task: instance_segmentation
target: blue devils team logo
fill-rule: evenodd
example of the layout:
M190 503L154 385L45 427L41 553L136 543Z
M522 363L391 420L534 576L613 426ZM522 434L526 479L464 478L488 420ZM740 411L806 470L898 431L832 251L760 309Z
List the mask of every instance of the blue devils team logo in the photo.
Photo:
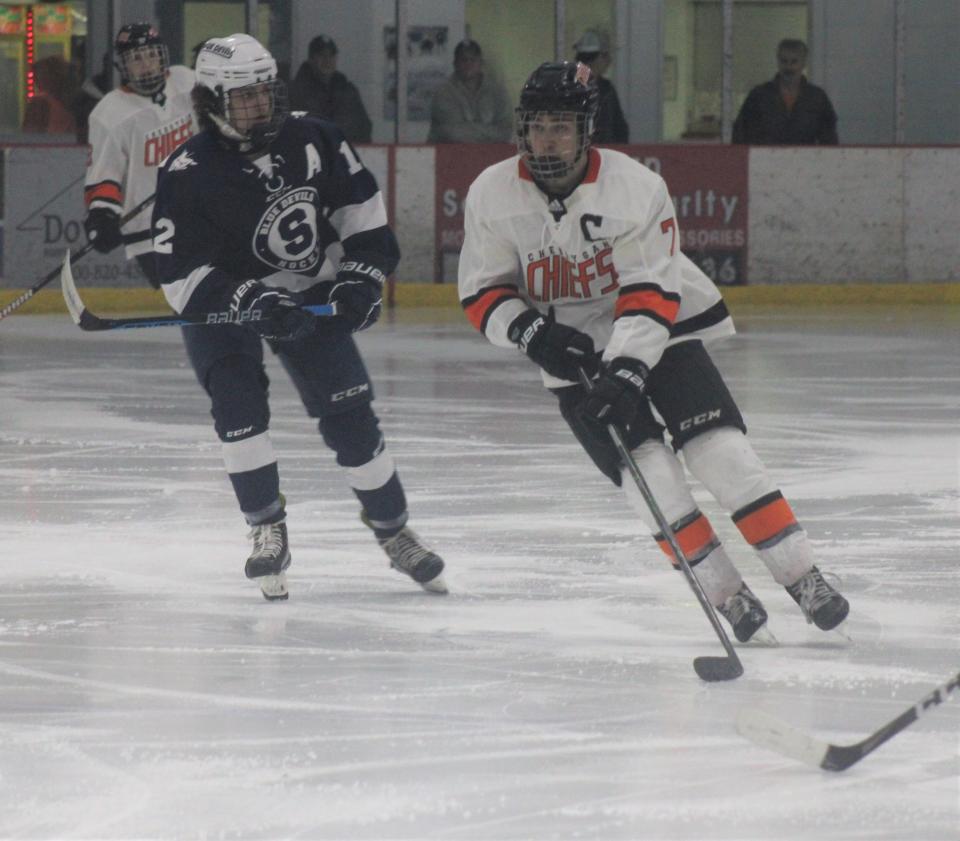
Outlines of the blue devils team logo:
M311 187L303 187L288 191L277 199L268 207L255 228L253 243L254 252L260 260L275 269L296 272L310 272L324 259L319 246L317 221L319 201L317 191Z

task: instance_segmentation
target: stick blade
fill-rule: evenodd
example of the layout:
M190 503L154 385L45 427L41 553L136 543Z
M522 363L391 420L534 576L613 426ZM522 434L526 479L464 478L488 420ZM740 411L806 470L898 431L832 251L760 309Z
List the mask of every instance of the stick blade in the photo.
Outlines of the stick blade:
M754 743L785 756L798 760L813 767L822 767L830 747L827 743L810 736L775 717L761 711L743 708L738 715L736 727L738 733Z
M76 288L71 267L71 254L68 248L66 252L60 275L62 292L69 314L76 325L80 326L85 312L85 308Z
M730 657L704 657L695 658L693 662L694 670L701 679L708 682L715 682L735 679L743 675L744 671L742 664L738 659Z

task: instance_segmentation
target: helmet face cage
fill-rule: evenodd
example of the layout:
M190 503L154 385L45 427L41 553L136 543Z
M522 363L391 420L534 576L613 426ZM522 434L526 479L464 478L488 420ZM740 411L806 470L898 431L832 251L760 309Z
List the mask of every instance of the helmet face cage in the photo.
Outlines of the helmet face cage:
M591 143L599 101L599 92L587 65L571 62L549 62L541 65L525 83L516 112L517 147L532 175L539 180L562 179L574 171L580 163ZM538 129L545 129L550 124L574 122L577 137L569 152L566 148L562 157L556 154L536 155L531 144L531 128L536 125Z
M121 80L124 85L140 95L149 96L157 93L163 89L169 67L169 51L156 29L148 23L124 25L120 30L115 41L116 64L121 76Z
M236 135L223 134L227 139L236 142L239 151L246 153L259 151L275 139L289 113L288 99L285 85L277 77L221 92L222 117ZM263 107L265 97L269 99L268 113Z
M517 148L532 176L537 179L546 181L564 178L574 171L590 146L594 125L594 116L575 111L534 111L517 108L516 113ZM574 123L576 136L572 155L536 155L530 141L531 131L535 131L542 126L546 126L548 131L552 123L570 123Z

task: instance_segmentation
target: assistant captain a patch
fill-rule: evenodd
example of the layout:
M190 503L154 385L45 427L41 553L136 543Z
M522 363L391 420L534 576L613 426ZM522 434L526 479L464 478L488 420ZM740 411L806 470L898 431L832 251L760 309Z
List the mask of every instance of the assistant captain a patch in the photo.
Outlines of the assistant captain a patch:
M254 252L260 260L275 269L296 272L307 272L315 268L323 258L319 244L317 223L319 202L317 191L310 186L291 190L276 199L263 214L255 229L253 244Z

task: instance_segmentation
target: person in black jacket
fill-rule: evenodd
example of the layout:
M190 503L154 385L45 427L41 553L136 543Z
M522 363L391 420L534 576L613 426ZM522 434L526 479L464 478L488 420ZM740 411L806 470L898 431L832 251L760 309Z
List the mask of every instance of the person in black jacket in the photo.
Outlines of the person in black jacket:
M596 130L592 141L596 143L625 144L629 142L629 127L624 115L616 90L612 82L603 75L609 67L611 59L607 37L594 30L587 30L584 34L574 45L576 60L590 67L600 95L600 100L596 120Z
M290 86L290 103L293 110L301 110L335 123L350 143L368 143L371 139L372 125L357 88L337 68L338 48L333 39L324 35L317 35L309 44L307 61L303 62Z
M772 145L791 145L838 144L837 116L825 90L808 82L803 73L808 53L806 43L796 39L783 39L777 47L778 72L774 79L753 88L745 99L733 127L733 142L743 144Z

